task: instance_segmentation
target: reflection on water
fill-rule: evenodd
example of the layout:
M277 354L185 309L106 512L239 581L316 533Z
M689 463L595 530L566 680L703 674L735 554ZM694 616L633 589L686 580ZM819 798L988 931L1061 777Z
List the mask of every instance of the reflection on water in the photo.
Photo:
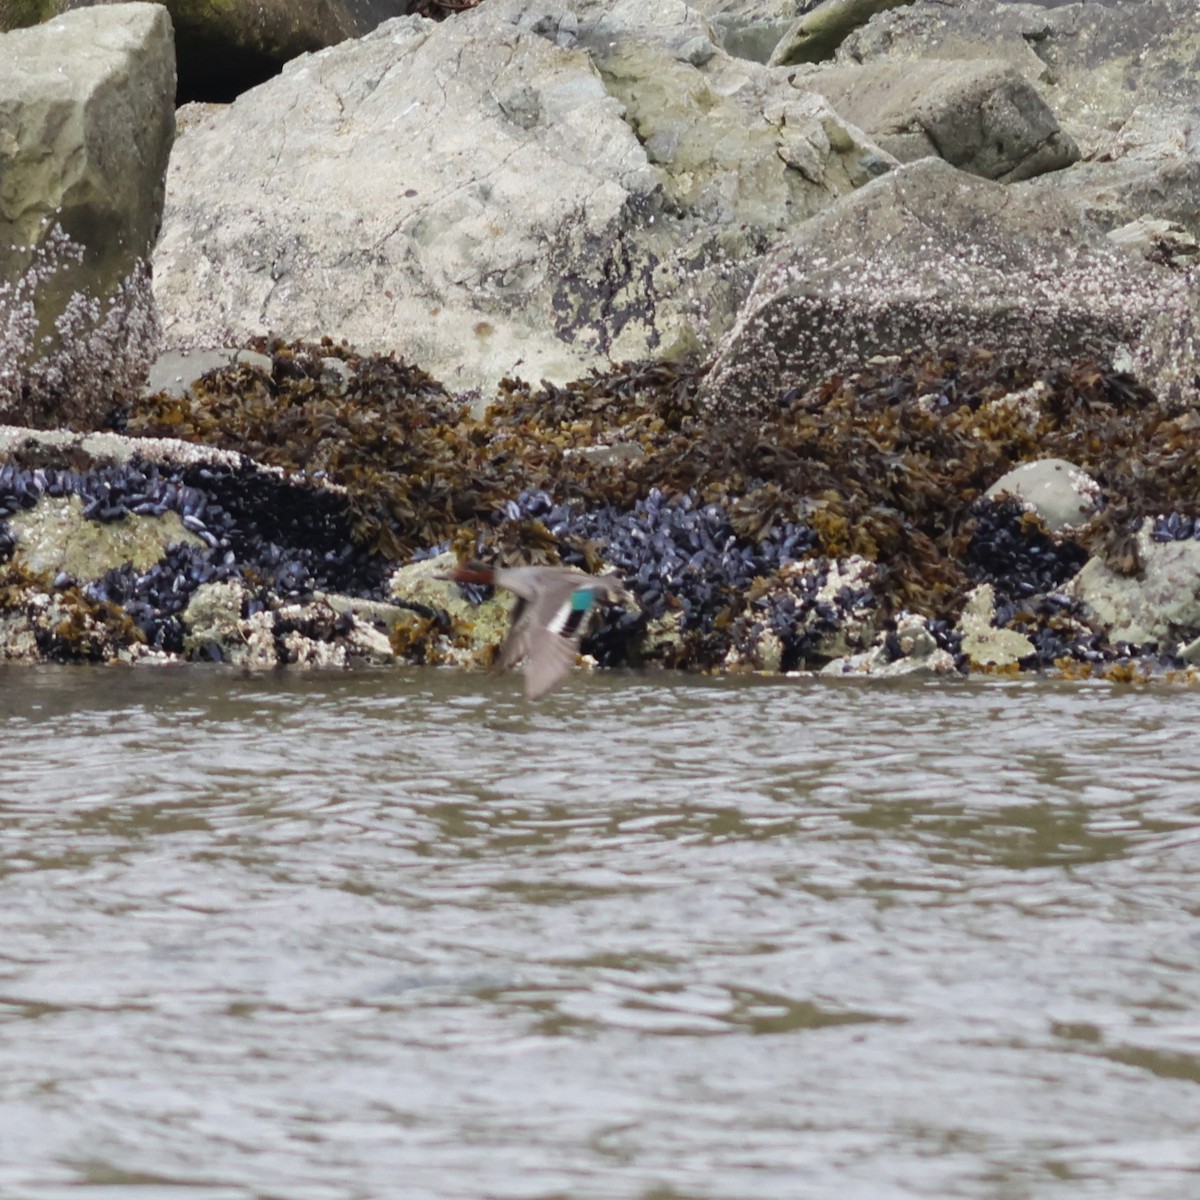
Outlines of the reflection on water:
M861 684L581 675L541 705L526 704L512 680L434 672L260 676L192 669L13 671L0 674L0 1195L7 1200L340 1200L436 1197L693 1198L1192 1197L1200 1186L1199 894L1194 693L1029 682Z

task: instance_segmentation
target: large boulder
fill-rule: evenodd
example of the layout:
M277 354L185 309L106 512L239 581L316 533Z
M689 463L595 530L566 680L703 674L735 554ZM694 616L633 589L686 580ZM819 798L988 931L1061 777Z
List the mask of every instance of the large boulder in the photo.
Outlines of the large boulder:
M1150 379L1155 363L1145 337L1170 313L1177 328L1195 328L1186 282L1174 273L1120 249L1079 220L1072 207L1049 195L1036 199L1015 195L1011 188L967 175L930 157L901 168L840 201L782 241L765 262L735 327L723 342L702 397L714 416L763 413L832 373L856 367L875 355L950 345L978 345L1027 357L1092 356L1108 361L1120 352ZM1170 363L1186 385L1195 368L1195 345L1190 364Z
M1062 190L1084 204L1092 217L1106 228L1114 228L1145 214L1185 224L1193 234L1200 232L1200 78L1194 66L1200 56L1200 25L1194 0L1110 0L1106 3L1014 4L991 0L949 4L942 0L917 0L911 5L883 13L848 36L837 51L841 63L912 63L925 58L1002 58L1039 88L1066 132L1075 139L1085 160L1069 172L1044 176L1026 186L1035 190Z
M905 163L934 154L970 173L1006 182L1021 180L1066 167L1079 155L1073 140L1061 131L1053 114L1033 84L1005 62L981 60L946 60L930 58L913 63L880 63L799 69L791 76L794 87L822 94L840 115L861 128L883 148Z
M69 13L45 25L0 35L0 228L0 420L39 426L90 422L111 406L113 393L142 379L157 344L147 265L161 222L166 166L174 131L174 62L171 24L165 9L154 4L127 3Z
M753 278L754 264L774 236L895 163L815 97L797 95L780 72L729 57L716 46L705 22L678 0L570 5L564 0L492 0L441 25L411 17L389 22L367 37L301 59L226 109L204 111L187 122L172 159L164 230L155 259L155 284L169 342L214 345L271 330L285 336L343 336L362 348L397 350L458 389L488 388L507 373L562 381L604 362L707 348L728 327Z

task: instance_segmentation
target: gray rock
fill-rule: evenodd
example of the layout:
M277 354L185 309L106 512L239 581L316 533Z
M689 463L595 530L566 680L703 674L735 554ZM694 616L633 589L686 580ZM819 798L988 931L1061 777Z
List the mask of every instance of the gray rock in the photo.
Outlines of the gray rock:
M778 43L795 21L798 10L798 0L691 0L691 7L708 19L719 38L723 49L731 55L766 64Z
M798 96L782 74L720 52L705 21L678 0L567 4L567 0L492 0L441 25L404 17L361 39L294 61L280 76L222 109L185 122L171 165L164 231L155 258L155 289L171 346L213 346L271 330L285 337L342 336L364 350L399 351L457 389L489 388L507 373L562 382L607 361L685 354L708 348L728 328L751 283L755 262L772 238L895 163L815 96Z
M782 36L769 61L774 66L816 62L832 57L837 48L852 31L865 24L878 14L892 8L909 3L911 0L823 0L823 2L804 12Z
M884 62L801 69L792 76L794 87L822 94L840 115L864 130L877 143L904 163L933 154L972 174L1009 183L1068 166L1079 157L1073 141L1060 130L1052 112L1033 85L1007 63L983 60L944 60L930 58L911 63Z
M712 414L762 411L790 389L805 389L834 371L848 370L876 354L974 343L1036 357L1065 354L1109 358L1124 347L1154 387L1156 362L1143 340L1161 319L1185 324L1193 310L1187 286L1175 273L1125 254L1079 220L1071 206L1052 197L1016 198L1011 188L968 176L932 157L904 167L848 196L786 238L766 261L733 331L723 341L701 396ZM1174 347L1178 367L1195 369L1195 346ZM1182 374L1173 386L1187 387Z
M1192 539L1161 543L1150 537L1152 522L1146 521L1137 535L1136 547L1142 571L1134 577L1116 573L1101 558L1090 559L1062 591L1081 602L1089 622L1106 633L1111 642L1123 641L1133 645L1157 644L1161 650L1171 650L1175 641L1191 642L1200 632L1200 543Z
M1200 78L1194 67L1200 53L1200 31L1194 0L1156 0L1152 3L1075 3L1052 6L985 0L953 5L938 0L916 0L911 6L884 13L850 35L838 51L842 62L909 62L923 58L1003 58L1040 88L1066 133L1075 139L1085 160L1068 172L1044 175L1024 186L1038 190L1058 189L1077 199L1103 228L1113 228L1146 214L1184 224L1193 234L1200 233Z
M1023 464L1006 473L986 490L986 497L994 499L1006 493L1023 501L1039 515L1053 534L1084 525L1095 512L1101 491L1099 484L1085 472L1069 462L1052 457Z
M131 2L70 13L42 26L0 34L0 181L0 419L39 426L91 421L111 406L114 393L143 379L157 340L147 265L162 214L164 177L173 134L174 60L170 20L161 6Z

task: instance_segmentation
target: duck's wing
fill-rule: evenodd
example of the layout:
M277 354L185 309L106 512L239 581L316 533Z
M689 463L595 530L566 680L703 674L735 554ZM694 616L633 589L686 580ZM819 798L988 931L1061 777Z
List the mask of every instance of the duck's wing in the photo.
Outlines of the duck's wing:
M506 669L524 663L526 696L534 700L549 692L564 678L574 664L584 621L594 601L591 589L576 587L574 579L568 577L543 587L534 598L528 599L519 592L511 614L509 632L497 658L497 668Z
M531 630L529 610L529 602L525 597L518 594L512 607L509 620L509 630L500 648L494 665L497 670L503 671L517 666L528 653Z
M549 633L532 643L524 657L524 677L526 697L531 700L537 700L552 690L569 674L575 664L579 642L578 636L566 637Z

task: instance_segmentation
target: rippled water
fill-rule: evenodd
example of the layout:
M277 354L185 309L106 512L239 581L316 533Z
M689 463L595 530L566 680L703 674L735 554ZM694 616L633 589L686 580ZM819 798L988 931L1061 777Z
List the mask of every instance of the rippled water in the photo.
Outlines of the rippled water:
M524 702L515 679L430 672L254 676L194 668L0 672L0 1195L7 1200L372 1200L395 1197L606 1198L1179 1198L1200 1196L1200 787L1196 692L1027 682L880 684L580 676L540 706Z

